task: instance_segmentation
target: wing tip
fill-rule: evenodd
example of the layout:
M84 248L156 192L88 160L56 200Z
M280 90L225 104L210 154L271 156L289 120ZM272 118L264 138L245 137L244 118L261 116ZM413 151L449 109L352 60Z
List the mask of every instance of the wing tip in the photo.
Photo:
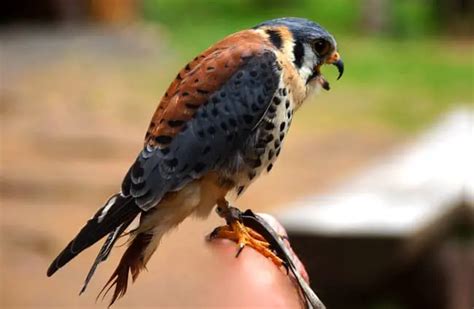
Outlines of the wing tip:
M55 265L55 260L49 267L46 274L48 278L49 277L50 277L60 268Z
M54 273L73 259L80 253L98 241L111 231L125 222L130 222L140 213L140 209L135 205L130 205L132 198L123 198L117 199L120 195L116 194L97 212L95 216L86 223L76 236L59 254L50 265L46 273L47 277L51 277ZM111 207L115 207L113 211L109 212Z
M71 241L58 255L53 261L50 265L47 271L47 277L51 277L54 273L66 264L73 258L77 255L72 251L73 241Z
M47 270L47 277L51 277L54 274L63 266L67 263L70 259L66 261L66 263L63 261L61 262L63 259L64 249L52 262ZM65 248L67 249L69 246Z

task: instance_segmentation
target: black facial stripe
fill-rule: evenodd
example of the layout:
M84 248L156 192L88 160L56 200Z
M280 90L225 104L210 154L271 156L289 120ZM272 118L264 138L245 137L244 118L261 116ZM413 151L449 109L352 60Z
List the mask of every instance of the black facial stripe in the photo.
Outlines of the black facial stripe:
M293 51L294 57L294 63L297 68L301 68L303 61L304 55L305 53L303 44L299 41L296 41L294 45Z
M306 83L307 84L313 79L317 76L318 73L315 71L307 78Z
M269 35L269 39L274 46L278 49L281 49L283 43L281 35L279 31L270 29L267 29L265 32Z

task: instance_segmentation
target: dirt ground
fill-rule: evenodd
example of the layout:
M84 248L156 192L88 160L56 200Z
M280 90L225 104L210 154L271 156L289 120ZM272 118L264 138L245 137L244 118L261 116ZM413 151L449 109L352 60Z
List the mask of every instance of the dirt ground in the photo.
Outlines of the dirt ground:
M110 275L124 247L116 249L107 263L101 265L86 294L78 298L78 291L98 249L97 245L88 250L51 278L46 278L46 269L55 256L105 200L118 189L122 177L140 149L146 126L166 83L175 74L162 72L175 68L172 55L156 38L156 33L132 30L123 31L87 29L0 31L2 44L1 63L1 179L1 221L0 308L88 307L105 306L95 302L95 296ZM385 131L351 130L309 131L295 117L295 123L278 162L270 175L260 179L235 205L273 214L291 202L305 196L328 190L392 148L400 139ZM143 273L116 307L183 307L210 306L203 284L215 270L204 242L204 236L222 222L213 213L207 221L188 220L166 238L148 265L148 272Z

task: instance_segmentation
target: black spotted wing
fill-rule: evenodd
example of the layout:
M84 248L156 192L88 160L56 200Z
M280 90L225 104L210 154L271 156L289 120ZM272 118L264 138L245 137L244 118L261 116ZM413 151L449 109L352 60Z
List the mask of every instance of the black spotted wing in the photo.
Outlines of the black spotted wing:
M135 198L137 204L142 210L146 211L155 206L168 192L177 191L191 181L197 179L221 166L246 143L252 132L264 115L271 102L280 80L281 68L277 63L275 54L269 50L264 50L260 53L246 58L242 65L223 85L220 89L210 94L206 103L200 106L192 118L186 122L180 132L165 146L157 146L147 145L140 154L124 180L123 188L125 196L129 194Z

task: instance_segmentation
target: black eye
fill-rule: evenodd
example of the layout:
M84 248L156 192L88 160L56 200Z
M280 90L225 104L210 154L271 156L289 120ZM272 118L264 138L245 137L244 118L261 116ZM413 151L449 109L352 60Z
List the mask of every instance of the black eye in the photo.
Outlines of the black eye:
M320 55L324 55L328 52L330 48L330 43L323 39L319 39L314 41L313 46L314 50Z

